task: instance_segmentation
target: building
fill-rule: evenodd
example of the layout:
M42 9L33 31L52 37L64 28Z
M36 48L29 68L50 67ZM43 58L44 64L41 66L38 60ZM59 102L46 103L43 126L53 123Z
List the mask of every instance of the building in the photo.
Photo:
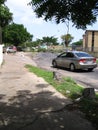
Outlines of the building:
M97 51L98 53L98 30L86 30L84 35L83 36L83 47L84 51L96 52Z

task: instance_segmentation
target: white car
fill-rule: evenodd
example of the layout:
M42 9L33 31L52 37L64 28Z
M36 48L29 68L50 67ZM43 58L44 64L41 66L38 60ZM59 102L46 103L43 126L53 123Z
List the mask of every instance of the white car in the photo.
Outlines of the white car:
M9 47L7 47L6 52L9 53L15 53L16 52L16 48L15 50L13 46Z

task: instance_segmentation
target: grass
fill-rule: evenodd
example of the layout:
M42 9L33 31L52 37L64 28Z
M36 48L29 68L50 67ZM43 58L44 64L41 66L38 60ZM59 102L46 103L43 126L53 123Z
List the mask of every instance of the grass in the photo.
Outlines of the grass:
M98 65L98 60L96 60L96 61Z
M65 96L72 99L73 100L81 96L82 95L83 87L82 87L76 83L73 79L69 77L65 78L61 78L63 79L60 81L54 80L53 77L53 72L48 71L34 66L28 65L26 65L26 68L28 68L30 72L36 73L35 74L39 77L45 78L43 79L48 82L48 83L54 87L56 87L54 88ZM70 107L74 109L77 109L83 112L84 113L85 113L86 118L89 120L95 125L96 129L98 129L98 94L96 94L96 98L93 100L83 99L79 102L77 102L73 103Z
M56 90L57 90L64 95L73 99L74 99L80 96L83 89L81 86L77 85L75 81L71 78L69 77L61 79L63 80L59 82L59 81L53 79L53 72L44 70L44 69L39 68L34 66L28 65L26 65L26 68L28 68L30 72L36 73L35 74L39 77L41 77L45 79L45 81L47 81L50 85L54 86Z

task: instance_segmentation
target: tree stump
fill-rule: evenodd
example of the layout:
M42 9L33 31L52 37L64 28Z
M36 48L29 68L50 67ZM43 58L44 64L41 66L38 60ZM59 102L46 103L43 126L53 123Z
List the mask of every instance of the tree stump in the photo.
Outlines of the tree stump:
M60 73L53 71L53 78L54 80L58 80L58 81L62 79L62 77Z
M94 88L86 88L84 89L82 94L83 98L92 99L96 98L95 97L95 93Z

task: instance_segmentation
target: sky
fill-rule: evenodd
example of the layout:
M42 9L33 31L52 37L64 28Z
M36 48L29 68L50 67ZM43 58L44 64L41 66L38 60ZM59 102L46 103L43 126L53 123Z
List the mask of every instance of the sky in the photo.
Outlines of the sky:
M34 12L31 6L30 5L26 5L32 0L7 0L6 4L7 6L13 14L13 22L17 24L23 24L25 28L26 28L29 33L33 35L33 41L37 39L42 39L42 37L46 37L49 36L47 37L55 36L53 37L58 38L58 42L61 42L61 36L67 34L67 27L65 23L56 24L55 21L49 21L47 22L45 21L41 18L37 18L37 17ZM69 34L71 34L74 38L72 42L75 42L83 38L83 34L85 33L85 30L79 29L75 29L77 28L73 27L71 22L69 22ZM88 30L98 30L98 21L92 26L88 26L87 29Z

